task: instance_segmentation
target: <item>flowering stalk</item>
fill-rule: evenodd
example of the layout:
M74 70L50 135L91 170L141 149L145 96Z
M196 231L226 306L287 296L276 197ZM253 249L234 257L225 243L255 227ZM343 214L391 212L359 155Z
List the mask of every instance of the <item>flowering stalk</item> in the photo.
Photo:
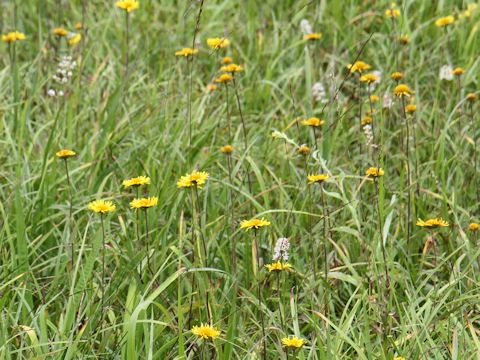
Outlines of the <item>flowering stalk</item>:
M262 302L261 297L261 280L260 276L261 274L260 263L260 259L259 248L257 238L257 231L258 230L254 229L254 247L256 255L257 271L257 288L258 306L260 314L260 318L262 331L263 353L263 360L267 360L266 353L266 340L264 320L263 311L261 307Z
M402 112L406 127L406 154L407 176L407 194L408 198L407 203L407 247L409 248L410 241L411 235L411 185L410 162L410 138L409 123L408 119L406 115L404 95L401 99Z
M321 200L323 211L323 229L324 251L324 270L325 292L324 297L325 297L324 301L325 305L325 315L329 314L328 313L329 294L328 273L329 269L328 262L328 250L327 227L327 219L329 215L326 205L325 197L324 193L323 182L320 184Z
M101 322L103 323L104 314L105 288L105 272L106 274L105 265L105 250L106 244L105 237L104 220L104 216L102 212L100 215L101 222L102 236L102 270L101 291L101 310L102 308Z
M69 174L67 158L63 158L64 162L67 180L69 191L69 214L68 218L69 228L69 233L71 245L71 255L72 269L73 271L74 265L75 247L73 235L73 202L72 187Z

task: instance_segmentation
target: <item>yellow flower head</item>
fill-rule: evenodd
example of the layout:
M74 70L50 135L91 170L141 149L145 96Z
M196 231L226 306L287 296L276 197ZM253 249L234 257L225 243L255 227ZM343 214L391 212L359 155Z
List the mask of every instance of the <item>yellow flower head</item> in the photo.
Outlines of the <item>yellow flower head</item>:
M116 207L111 201L100 200L96 200L88 204L88 209L96 213L100 213L103 214L115 211Z
M139 8L139 2L136 0L120 0L122 1L117 1L115 4L115 6L119 8L128 11L126 12L131 12Z
M24 33L16 31L12 32L10 32L6 34L2 35L2 41L7 42L5 43L10 43L23 40L27 38L26 37Z
M378 78L375 74L371 73L369 73L360 77L360 81L364 82L368 82L366 83L370 84L378 80Z
M257 219L245 220L241 221L240 226L241 229L245 229L248 230L254 228L254 229L258 229L265 226L269 226L270 224L271 223L263 218L261 219Z
M222 74L214 80L216 81L214 82L220 83L224 83L232 81L233 79L232 75L228 74Z
M375 102L379 101L379 97L376 95L372 95L371 94L370 99L372 102Z
M137 198L133 199L130 203L130 207L133 209L146 209L157 205L158 203L158 197L149 197L145 198Z
M363 126L370 124L373 122L373 118L369 116L367 116L362 119L361 124Z
M222 62L222 64L229 64L233 63L233 59L230 57L223 57Z
M299 349L303 347L306 343L307 342L303 339L299 338L295 336L291 336L293 337L285 337L281 339L282 344L285 348L292 349Z
M302 125L304 125L314 127L318 127L323 125L324 123L325 125L325 120L321 120L321 119L314 117L312 117L308 119L302 121Z
M220 152L224 153L225 154L230 154L232 153L234 149L232 145L225 145L220 148Z
M83 24L81 22L77 22L75 25L75 29L77 30L81 30L83 28Z
M68 38L68 44L72 46L80 42L82 38L82 37L80 33L75 33L71 32L73 33L69 33Z
M221 331L217 329L210 325L204 324L199 325L201 326L194 326L192 329L192 333L196 336L203 339L207 340L210 339L214 339L216 338L220 335Z
M283 263L279 261L273 263L265 265L269 272L277 272L285 270L290 270L292 269L292 265L287 262Z
M416 225L420 227L436 228L439 227L448 227L449 225L449 223L441 218L434 218L424 221L420 219L417 220Z
M311 148L306 145L302 145L298 148L297 152L303 155L307 155L311 153Z
M177 187L181 188L192 187L197 186L195 187L201 188L209 177L209 174L206 172L202 172L196 171L189 174L184 175L186 176L181 176L180 180L177 183Z
M394 360L406 360L406 358L405 357L397 356L399 357L395 357Z
M216 49L224 48L230 45L230 41L226 38L208 38L207 41L208 46L209 46L213 49L218 50Z
M399 80L403 78L404 76L405 75L401 72L394 72L391 74L391 78L394 80Z
M465 70L464 69L460 67L456 67L456 68L452 70L453 75L459 76L465 73Z
M122 183L125 189L126 188L133 186L135 187L145 185L149 185L150 183L150 178L145 176L140 176L125 180Z
M468 101L473 102L477 100L478 100L478 95L475 93L470 93L468 94L467 94L466 98Z
M384 170L381 168L375 167L371 167L366 170L366 175L369 177L373 177L375 178L380 177L384 175Z
M329 175L327 174L312 174L307 176L308 182L308 184L321 183L322 183L329 179Z
M354 73L357 72L361 73L370 69L371 67L370 65L362 61L357 61L353 64L351 64L348 66L350 73Z
M186 57L194 55L198 53L198 49L187 48L183 48L180 50L175 52L175 56L182 56Z
M304 35L304 40L308 40L310 41L315 40L319 40L322 36L322 34L320 33L309 33Z
M406 45L410 43L410 37L407 35L400 35L399 37L399 41L402 45Z
M438 19L435 21L435 25L438 27L444 27L454 23L455 20L454 17L450 15L451 16L442 17Z
M405 84L400 84L395 87L393 92L395 95L400 97L405 96L409 97L412 93L412 90Z
M207 89L210 93L211 92L217 89L217 85L216 85L212 83L211 83L207 85Z
M409 104L405 106L405 111L408 113L414 113L416 111L417 107L415 104Z
M243 66L232 63L228 65L226 65L221 67L221 71L223 72L230 73L240 72L244 70Z
M60 27L56 28L55 27L52 31L54 35L61 37L67 36L69 32L64 28Z
M474 231L478 231L480 228L480 224L473 222L469 224L469 230Z
M56 153L56 156L61 159L66 159L71 157L76 156L76 153L74 151L67 149L62 149Z
M394 7L390 8L385 11L385 15L390 18L395 18L399 16L400 16L400 10L397 8L392 8Z

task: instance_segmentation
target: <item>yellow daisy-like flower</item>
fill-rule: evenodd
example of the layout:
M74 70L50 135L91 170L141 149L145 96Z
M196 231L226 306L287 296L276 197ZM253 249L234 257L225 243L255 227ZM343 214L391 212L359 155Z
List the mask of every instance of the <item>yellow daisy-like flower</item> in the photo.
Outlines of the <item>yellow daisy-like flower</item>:
M399 357L394 357L394 360L406 360L406 358L401 356L397 356Z
M304 36L304 40L308 40L310 41L315 40L319 40L322 36L322 34L320 33L311 33L309 34L305 34Z
M417 110L417 106L414 104L409 104L405 106L405 111L408 113L413 113Z
M400 10L396 8L390 8L385 11L385 15L390 18L395 18L399 16L400 16Z
M254 228L254 229L258 229L265 226L269 226L270 224L271 223L263 218L260 219L256 219L246 220L241 221L240 226L241 229L245 229L248 230Z
M475 93L470 93L468 94L467 94L466 98L468 101L473 102L477 100L478 100L478 95Z
M230 73L240 72L244 70L243 66L232 63L228 65L226 65L221 67L221 71L223 72Z
M480 224L473 222L469 224L469 230L474 231L478 231L480 228Z
M295 336L291 336L293 337L285 337L281 339L282 344L285 348L292 349L299 349L303 347L306 343L307 342L303 339L299 338Z
M182 56L186 57L194 55L198 53L198 49L187 48L183 48L180 50L175 52L175 56Z
M146 209L157 205L158 203L158 197L149 197L145 198L137 198L133 199L130 203L130 207L133 209Z
M370 124L373 122L373 118L369 116L367 116L362 119L361 124L363 126Z
M370 69L371 67L370 65L362 61L357 61L353 64L351 64L348 66L350 73L354 73L357 72L361 73Z
M412 93L412 90L405 84L400 84L395 87L393 92L395 95L400 97L405 96L409 97Z
M25 40L26 38L25 34L21 32L15 31L14 32L10 32L2 35L2 41L7 42L5 43L10 43L18 41Z
M202 324L199 326L194 326L192 329L192 333L196 336L205 340L212 339L214 339L220 336L221 332L219 330L212 326L207 324Z
M213 49L218 50L216 49L224 48L230 45L230 41L226 38L208 38L207 41L208 46L209 46Z
M448 227L449 225L449 223L441 218L434 218L424 221L420 219L417 220L416 225L420 227L436 228L439 227Z
M323 125L324 123L325 125L325 120L321 120L321 119L314 117L312 117L302 121L302 125L304 125L314 127L318 127Z
M405 75L401 72L394 72L391 74L391 78L394 80L399 80L403 78L404 76Z
M327 174L312 174L307 176L308 182L308 184L321 183L322 183L329 179L330 176Z
M126 188L133 186L135 187L145 185L149 185L150 183L150 178L145 176L140 176L125 180L122 183L125 189Z
M372 95L371 94L370 99L372 102L375 102L379 101L379 97L376 95Z
M63 149L57 152L56 151L56 156L61 159L66 159L71 157L76 156L76 154L73 150L67 149Z
M311 148L306 145L302 145L298 148L297 152L303 155L307 155L311 153Z
M216 81L214 82L220 83L224 83L232 81L233 79L232 75L228 74L222 74L214 80Z
M225 145L220 148L220 152L224 153L225 154L230 154L232 153L234 149L232 145Z
M366 83L370 84L378 80L378 78L375 74L371 73L363 75L360 77L360 81L364 82L368 82Z
M81 22L77 22L75 25L75 29L77 30L81 30L83 28L83 24Z
M454 23L455 19L454 20L454 16L449 15L451 16L442 17L438 19L435 21L435 25L438 27L444 27Z
M177 183L177 187L182 188L190 187L197 186L195 187L201 188L209 177L209 174L206 172L202 172L196 171L189 174L184 175L186 176L181 176L180 180Z
M115 4L115 6L119 8L128 11L126 12L131 12L139 8L140 3L136 0L120 0L122 1L117 1Z
M65 28L61 27L57 27L59 28L54 28L52 31L53 34L57 36L62 37L67 36L69 32Z
M69 33L68 38L68 44L72 46L80 42L82 38L81 34L79 33Z
M384 170L381 168L375 167L371 167L366 170L366 176L373 177L375 178L380 177L384 175Z
M283 263L279 261L269 264L266 264L265 266L268 270L270 272L277 272L285 270L290 270L292 269L292 265L287 262Z
M407 35L400 35L399 37L399 41L402 45L406 45L410 43L410 37Z
M88 209L96 213L100 213L103 214L115 211L116 207L113 203L112 201L98 200L96 200L88 204Z
M223 57L222 62L222 64L229 64L233 63L233 59L230 57Z
M465 70L464 69L460 67L456 67L456 68L452 70L452 74L458 76L459 76L465 73Z
M217 85L216 85L212 83L211 83L207 85L207 89L210 93L211 92L217 89Z

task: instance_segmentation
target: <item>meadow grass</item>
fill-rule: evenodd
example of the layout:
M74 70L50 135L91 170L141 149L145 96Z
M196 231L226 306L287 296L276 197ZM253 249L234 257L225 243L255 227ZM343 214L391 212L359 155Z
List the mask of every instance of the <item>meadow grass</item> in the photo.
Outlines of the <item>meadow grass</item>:
M392 8L391 1L197 0L140 0L138 9L128 12L108 0L10 1L2 7L0 32L22 31L27 38L14 41L3 38L0 77L0 146L2 157L0 184L0 359L449 359L478 359L480 352L479 251L477 244L480 231L478 163L480 11L472 1L400 1ZM225 55L244 68L227 81L217 82ZM439 78L440 69L445 65L465 70L449 80ZM149 177L149 184L125 188L122 181L142 175ZM381 71L381 81L367 86L361 75ZM100 199L112 202L116 208L103 211L88 204ZM227 48L212 49L206 38L229 39ZM394 91L401 82L410 86L411 96L395 96ZM435 20L453 14L455 23L439 28ZM321 38L305 41L303 32L309 25ZM275 244L285 236L290 247L275 254ZM196 171L206 172L202 181L180 178ZM371 67L360 74L351 66L362 60ZM61 159L56 153L62 149L72 149L77 155ZM209 325L212 332L205 339L198 335L198 327ZM190 56L175 56L182 47L199 51ZM417 219L438 219L442 220L417 227ZM67 28L67 36L54 35L53 28ZM389 77L395 71L404 73L400 81ZM387 9L399 10L393 18L386 15ZM384 175L365 175L368 168ZM133 199L146 197L148 202L132 203ZM69 69L57 79L61 65ZM252 219L266 220L255 228Z

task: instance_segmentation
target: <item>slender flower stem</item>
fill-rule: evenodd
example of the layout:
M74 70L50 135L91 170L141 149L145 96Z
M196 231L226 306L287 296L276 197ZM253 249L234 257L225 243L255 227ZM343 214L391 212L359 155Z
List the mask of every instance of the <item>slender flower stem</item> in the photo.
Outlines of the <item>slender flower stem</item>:
M145 208L144 211L145 226L146 236L146 240L147 260L147 267L152 275L154 275L155 274L151 267L150 258L149 244L150 242L149 232L148 221L148 217L147 208Z
M257 268L257 288L258 306L260 313L260 318L262 330L263 353L263 360L267 360L266 353L266 340L264 320L263 312L261 306L262 301L261 298L261 270L260 259L259 248L257 238L257 230L254 229L254 244L256 256Z
M125 20L126 24L125 39L126 43L125 58L125 75L126 79L128 77L129 63L129 12L127 11L125 11Z
M406 154L407 176L407 192L408 196L407 205L407 248L409 249L411 234L411 186L410 163L410 138L409 123L408 119L406 115L405 104L404 96L401 97L402 112L404 119L406 127Z
M137 211L135 212L136 216L136 228L137 246L141 246L140 228L140 224L139 211ZM139 270L140 274L140 278L142 281L143 276L142 272L142 268L143 256L140 262L140 266ZM140 196L139 186L137 186L136 189L136 197L139 198Z
M68 167L67 158L64 158L64 162L67 180L69 191L69 211L68 220L69 234L71 249L71 256L72 270L74 269L74 265L75 247L73 236L73 202L72 187L70 179Z
M323 184L324 183L320 184L321 200L323 211L323 229L324 251L324 271L325 291L324 295L325 313L326 315L328 312L329 295L328 274L328 250L327 227L327 220L328 214L326 206L325 197L323 189Z
M226 101L227 122L228 136L228 142L231 146L232 145L233 139L232 140L231 125L231 118L229 101L229 97L228 86L226 82L224 82L225 93Z
M388 268L386 253L385 245L383 241L382 230L383 226L382 224L382 220L380 208L380 204L379 197L380 197L379 182L376 177L374 179L377 196L377 207L378 223L378 227L381 245L383 261L384 262L384 266L386 282L387 297L389 297L390 287L390 278Z
M104 219L104 215L100 214L101 221L102 237L102 267L101 296L101 310L102 308L101 322L103 323L104 312L105 306L104 307L105 301L105 275L106 271L105 266L105 253L106 243L105 238Z

